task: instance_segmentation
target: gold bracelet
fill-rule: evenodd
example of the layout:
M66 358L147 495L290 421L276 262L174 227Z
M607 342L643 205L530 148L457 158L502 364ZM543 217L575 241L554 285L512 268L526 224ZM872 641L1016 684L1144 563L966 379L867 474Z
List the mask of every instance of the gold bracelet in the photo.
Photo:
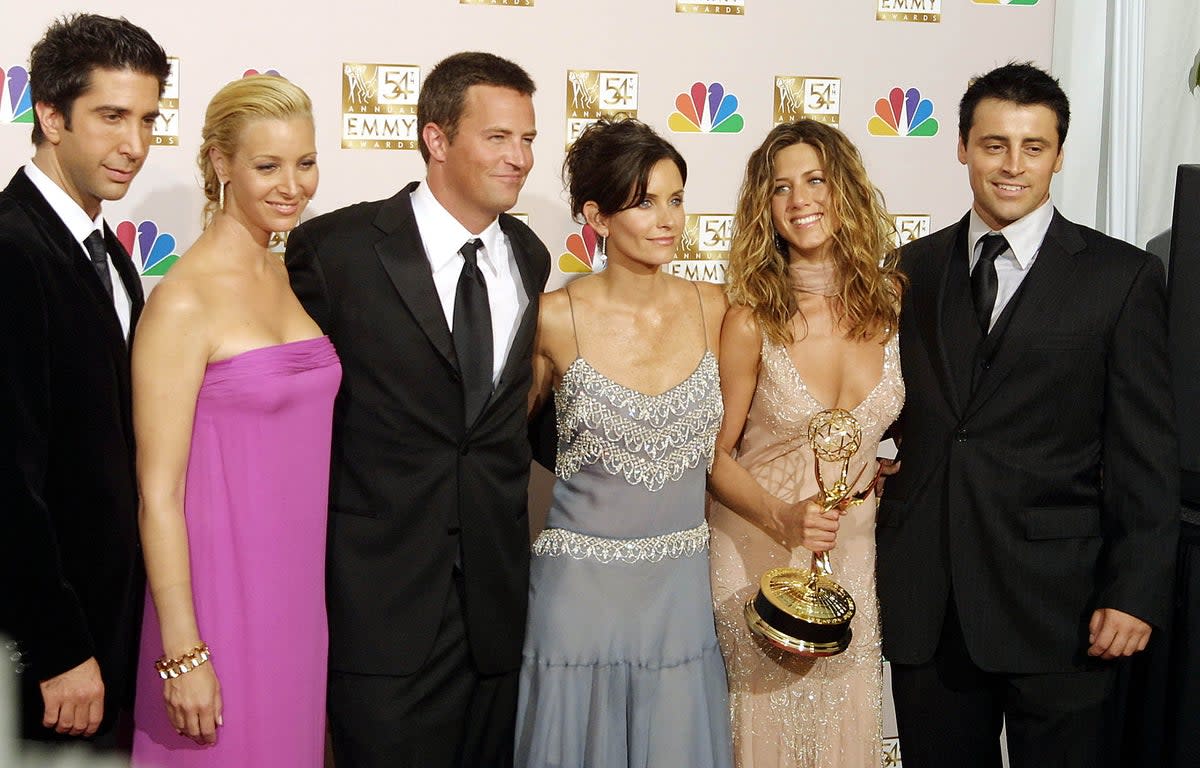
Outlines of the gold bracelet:
M169 658L165 655L154 662L155 668L163 680L173 679L189 672L207 662L211 657L210 649L206 643L202 642L179 658Z

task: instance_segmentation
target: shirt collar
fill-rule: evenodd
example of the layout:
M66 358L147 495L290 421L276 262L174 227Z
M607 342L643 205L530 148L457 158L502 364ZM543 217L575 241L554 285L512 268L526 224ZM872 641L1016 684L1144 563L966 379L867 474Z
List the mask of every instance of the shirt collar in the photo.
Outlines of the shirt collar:
M1020 219L999 230L1005 237L1020 270L1027 269L1036 256L1046 235L1054 214L1054 207L1048 198L1036 209ZM973 263L976 244L986 235L993 231L983 221L973 207L970 213L968 234L970 249L968 253Z
M31 161L24 166L25 173L75 239L81 244L94 230L99 229L103 234L104 228L103 213L98 214L94 220L88 217L86 213L63 189Z
M427 182L419 185L410 195L413 210L424 242L429 252L426 254L433 272L438 272L458 256L458 250L470 239L479 238L483 243L484 251L479 261L496 273L507 272L507 262L499 257L504 236L497 217L480 234L473 234L442 206L430 189Z

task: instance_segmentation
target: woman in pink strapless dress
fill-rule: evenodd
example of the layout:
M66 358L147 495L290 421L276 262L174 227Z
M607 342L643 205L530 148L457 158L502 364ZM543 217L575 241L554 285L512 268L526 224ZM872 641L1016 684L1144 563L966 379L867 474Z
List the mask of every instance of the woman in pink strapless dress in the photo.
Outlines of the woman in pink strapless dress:
M323 763L327 634L324 594L324 561L333 402L342 373L334 348L292 295L281 259L269 250L272 234L292 228L318 183L310 102L302 90L280 78L259 76L229 83L209 104L200 159L210 220L203 234L154 290L139 323L134 351L134 414L142 508L141 531L148 581L135 710L134 765L149 768L319 768ZM161 679L156 659L176 659L169 679Z

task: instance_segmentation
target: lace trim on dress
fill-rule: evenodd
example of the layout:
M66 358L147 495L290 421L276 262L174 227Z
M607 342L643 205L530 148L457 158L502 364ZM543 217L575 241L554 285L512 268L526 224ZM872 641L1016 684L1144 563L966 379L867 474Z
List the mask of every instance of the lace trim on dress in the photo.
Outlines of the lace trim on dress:
M630 485L642 485L652 492L658 491L669 481L677 481L704 458L710 470L715 453L715 439L724 413L719 391L719 375L715 356L707 350L693 373L681 383L659 395L647 395L614 382L591 367L582 357L576 359L565 373L555 394L555 405L558 415L558 447L555 474L566 481L584 466L599 462L608 473L622 476Z
M532 555L549 557L568 556L577 560L589 559L602 563L619 562L626 563L649 562L659 562L666 558L676 559L690 557L708 549L710 533L707 521L694 528L656 536L627 539L619 539L594 536L558 528L545 528L533 543Z
M766 411L777 428L789 423L807 423L807 417L811 412L823 410L827 407L814 397L784 347L770 343L764 338L762 349L763 362L770 375L785 386L769 388L761 394L770 407ZM903 380L898 369L900 364L898 340L894 334L886 344L881 378L864 399L849 410L866 427L868 422L876 419L880 412L890 412L903 404L904 396ZM807 446L807 431L794 435L793 443ZM808 403L795 398L797 390Z

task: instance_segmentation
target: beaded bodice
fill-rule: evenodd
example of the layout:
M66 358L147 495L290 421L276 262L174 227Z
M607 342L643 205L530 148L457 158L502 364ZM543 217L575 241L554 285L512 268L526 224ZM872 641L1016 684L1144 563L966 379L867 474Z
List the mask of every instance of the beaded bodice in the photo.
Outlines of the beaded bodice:
M802 447L807 450L808 423L812 415L827 408L812 395L789 356L787 349L764 339L761 355L762 365L753 416L763 424L783 452ZM884 432L895 418L904 402L904 386L900 371L898 339L894 334L885 347L882 375L877 384L860 403L849 410L863 429L862 445L869 447L855 455L852 463L874 459L875 447Z
M582 469L596 464L609 474L622 477L628 483L655 493L704 461L711 468L716 437L723 415L717 362L710 350L705 352L694 371L679 384L660 394L648 395L622 385L598 372L582 357L577 357L566 370L554 396L558 422L557 477L567 481Z

